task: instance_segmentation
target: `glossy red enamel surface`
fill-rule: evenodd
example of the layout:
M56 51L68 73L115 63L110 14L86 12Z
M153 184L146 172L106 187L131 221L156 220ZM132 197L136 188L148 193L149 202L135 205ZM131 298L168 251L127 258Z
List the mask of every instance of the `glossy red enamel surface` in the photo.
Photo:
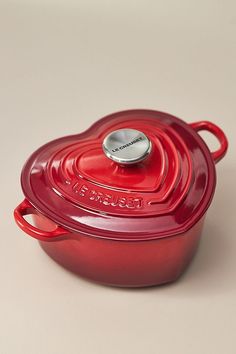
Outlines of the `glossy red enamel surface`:
M48 216L60 225L75 231L79 231L90 235L118 239L144 239L168 236L186 231L200 219L209 205L215 189L215 166L211 155L206 145L194 129L184 122L168 114L147 110L134 110L116 113L102 119L85 132L81 134L62 138L48 143L33 154L24 167L22 174L22 185L25 196L39 211ZM106 157L102 149L102 142L106 135L115 130L124 128L131 128L139 130L146 134L151 141L153 147L151 155L144 161L133 166L121 166Z
M195 253L199 242L206 212L214 193L216 180L215 171L215 163L222 159L227 151L228 143L223 131L212 123L204 121L188 124L168 114L147 110L133 110L113 114L100 120L84 133L55 140L43 146L32 155L26 163L22 172L22 186L26 199L15 208L14 215L18 226L29 235L39 240L44 251L57 262L75 273L101 283L118 286L135 287L157 285L176 280L184 271ZM151 141L153 148L149 157L140 163L130 166L121 166L107 158L103 153L102 144L104 137L111 132L123 128L129 128L142 131ZM198 134L199 130L208 130L218 138L221 147L212 153ZM23 216L33 214L34 225L30 224Z
M48 242L40 241L41 246L48 255L61 265L73 272L91 280L108 285L127 287L141 287L167 283L175 280L179 278L189 264L197 249L201 235L204 219L202 219L187 232L174 237L145 241L131 242L111 240L85 236L78 233L69 233L65 239L57 242ZM51 226L49 221L39 216L35 218L35 223L39 229L49 229Z

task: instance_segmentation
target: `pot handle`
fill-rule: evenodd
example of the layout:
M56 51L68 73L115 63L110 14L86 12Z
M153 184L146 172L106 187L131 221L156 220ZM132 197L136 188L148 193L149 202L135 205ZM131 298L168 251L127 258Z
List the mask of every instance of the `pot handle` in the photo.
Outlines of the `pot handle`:
M212 157L215 163L218 163L225 155L227 151L228 147L228 141L223 131L216 125L208 121L199 121L201 122L190 123L190 125L196 132L205 130L212 133L218 140L220 144L220 145L219 149L214 152L211 152Z
M67 230L62 227L58 225L57 224L55 229L51 231L45 231L38 228L34 226L27 222L23 216L33 214L37 214L36 210L26 198L25 200L16 207L14 211L14 217L16 222L21 229L28 234L33 237L41 241L52 241L56 239L58 240L58 237L69 233L68 230Z

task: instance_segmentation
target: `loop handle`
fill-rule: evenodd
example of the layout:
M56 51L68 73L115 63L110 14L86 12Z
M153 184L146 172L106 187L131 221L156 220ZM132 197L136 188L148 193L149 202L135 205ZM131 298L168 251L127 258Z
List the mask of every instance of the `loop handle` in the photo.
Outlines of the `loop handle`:
M213 152L211 152L212 157L215 163L218 163L225 155L227 151L228 147L228 141L225 134L224 133L218 126L208 121L199 121L201 122L192 123L190 124L193 129L197 132L202 131L207 131L212 133L218 140L220 144L220 145L219 149Z
M55 229L51 231L45 231L38 228L32 225L28 222L25 220L24 215L37 214L36 210L26 198L23 202L18 205L14 211L14 217L16 222L21 229L28 234L33 237L41 241L52 241L63 235L68 234L69 232L61 226L57 225Z

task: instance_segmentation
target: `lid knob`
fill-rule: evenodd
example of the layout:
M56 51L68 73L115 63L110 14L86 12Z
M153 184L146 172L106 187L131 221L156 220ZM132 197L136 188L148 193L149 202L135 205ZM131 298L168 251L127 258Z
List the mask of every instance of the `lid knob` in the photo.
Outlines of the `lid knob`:
M151 142L144 133L134 129L121 129L112 132L106 136L103 142L103 150L106 156L110 159L120 164L126 164L126 165L138 163L138 162L142 161L150 154L152 146Z

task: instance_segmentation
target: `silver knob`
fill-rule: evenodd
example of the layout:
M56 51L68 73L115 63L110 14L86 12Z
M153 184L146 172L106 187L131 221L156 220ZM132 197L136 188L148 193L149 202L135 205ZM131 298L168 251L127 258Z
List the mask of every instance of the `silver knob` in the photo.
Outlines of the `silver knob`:
M134 129L120 129L113 132L106 136L103 142L103 150L107 157L112 160L118 163L123 164L134 164L139 162L143 160L150 154L152 146L151 142L144 133Z

